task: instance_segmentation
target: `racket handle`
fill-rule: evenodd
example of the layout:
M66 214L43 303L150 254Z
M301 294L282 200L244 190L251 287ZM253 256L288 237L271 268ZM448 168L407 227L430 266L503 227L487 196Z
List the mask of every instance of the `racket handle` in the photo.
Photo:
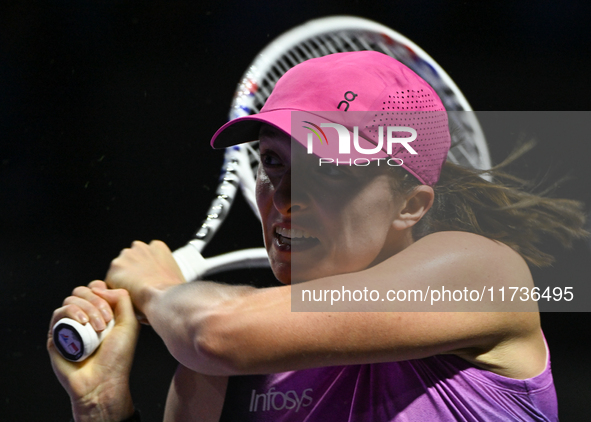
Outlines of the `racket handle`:
M104 330L98 333L93 329L90 323L82 324L70 318L62 318L53 326L53 341L61 355L66 359L75 362L80 362L84 360L95 351L114 326L114 318L109 322ZM194 280L203 273L205 260L197 250L195 245L190 244L179 250L175 251L174 256L185 277L189 281ZM138 315L139 322L146 322L145 317Z
M109 322L104 330L98 333L93 329L90 323L82 324L70 318L62 318L53 326L53 341L61 355L66 359L75 362L79 362L84 360L93 353L102 341L108 334L114 326L114 318Z
M193 240L183 247L173 252L174 257L187 281L193 281L207 274L213 274L217 272L245 268L260 268L269 266L268 256L264 248L256 248L237 251L206 259L198 251L204 247L201 240ZM58 350L65 359L75 362L83 361L92 354L111 330L114 325L114 318L108 323L106 329L98 334L89 323L83 324L69 318L63 318L56 323L53 328L53 340ZM139 322L147 323L145 316L137 315Z

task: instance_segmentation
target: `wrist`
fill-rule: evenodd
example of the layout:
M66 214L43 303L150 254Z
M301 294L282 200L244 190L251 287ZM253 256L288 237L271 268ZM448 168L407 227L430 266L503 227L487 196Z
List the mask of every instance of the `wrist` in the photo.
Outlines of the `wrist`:
M134 407L130 392L128 390L124 393L113 394L103 393L99 396L87 397L72 402L72 414L76 422L107 422L124 421L134 415Z
M136 297L133 301L134 306L139 312L147 317L150 312L150 308L155 306L159 298L164 292L167 286L146 286L139 292Z

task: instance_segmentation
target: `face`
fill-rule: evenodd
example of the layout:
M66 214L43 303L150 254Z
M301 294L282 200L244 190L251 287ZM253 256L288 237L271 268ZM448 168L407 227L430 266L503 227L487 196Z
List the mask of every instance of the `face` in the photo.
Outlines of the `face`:
M258 207L261 215L265 244L274 274L282 283L289 284L344 273L359 271L377 263L403 249L406 236L392 225L403 209L403 202L392 188L392 171L386 168L319 165L318 157L307 155L304 148L295 141L292 148L290 136L278 130L265 126L260 132L260 146L261 162L258 173L256 194Z

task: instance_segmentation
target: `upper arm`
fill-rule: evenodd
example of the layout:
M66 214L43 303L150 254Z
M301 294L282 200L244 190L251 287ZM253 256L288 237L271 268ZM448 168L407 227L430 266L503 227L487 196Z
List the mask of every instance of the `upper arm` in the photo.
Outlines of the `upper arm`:
M482 360L480 364L502 367L505 363L492 351L501 344L505 349L533 341L539 351L539 321L536 312L509 312L493 303L462 301L452 303L469 306L456 312L453 308L439 308L438 312L430 311L429 302L399 302L384 300L330 304L330 294L327 302L309 302L318 312L293 312L303 289L319 292L335 290L377 290L383 299L388 290L426 290L442 289L490 293L489 288L495 293L503 286L526 287L533 286L529 270L521 257L506 246L477 235L448 231L427 236L393 257L367 270L309 281L298 285L260 290L232 302L210 317L205 327L208 334L204 338L211 353L226 359L232 373L266 373L320 366L340 365L414 359L445 353L454 353ZM534 303L528 310L537 310Z

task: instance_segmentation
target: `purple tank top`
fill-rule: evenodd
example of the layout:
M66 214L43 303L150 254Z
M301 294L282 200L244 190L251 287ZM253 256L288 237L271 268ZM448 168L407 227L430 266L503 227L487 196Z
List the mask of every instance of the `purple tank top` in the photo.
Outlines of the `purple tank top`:
M548 353L547 368L538 376L524 380L510 379L479 368L454 355L442 355L416 360L386 363L317 368L262 376L239 376L230 378L221 421L289 422L293 421L320 422L401 422L434 421L442 422L469 421L557 421L557 402Z

